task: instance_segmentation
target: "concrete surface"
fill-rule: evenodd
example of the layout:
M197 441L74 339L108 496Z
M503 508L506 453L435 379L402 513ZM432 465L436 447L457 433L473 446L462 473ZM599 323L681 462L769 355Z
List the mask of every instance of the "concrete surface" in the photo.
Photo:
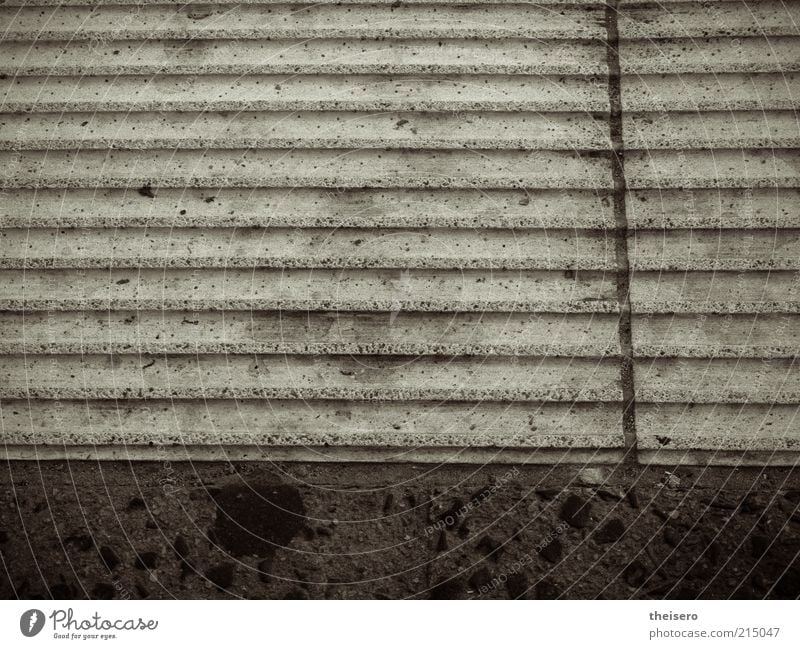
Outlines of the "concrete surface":
M461 452L481 461L609 461L793 466L798 460L798 242L800 40L798 5L770 0L739 2L441 2L189 4L104 2L63 5L44 0L0 5L0 180L1 438L5 458L153 458L152 446L174 445L171 458L292 459L436 461Z
M477 598L498 599L521 598L797 598L800 594L800 486L797 470L670 467L643 469L596 466L557 467L361 464L161 463L104 462L4 463L0 483L0 595L7 597L180 598Z

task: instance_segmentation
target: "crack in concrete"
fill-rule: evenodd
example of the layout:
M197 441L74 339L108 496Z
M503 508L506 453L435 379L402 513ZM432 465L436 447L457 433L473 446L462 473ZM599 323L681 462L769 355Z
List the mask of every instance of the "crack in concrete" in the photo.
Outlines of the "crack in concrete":
M616 278L619 319L618 328L621 358L621 384L623 395L623 411L622 424L626 450L625 461L637 462L636 402L634 378L634 357L632 337L632 321L630 297L630 265L628 245L629 228L626 200L627 186L625 174L621 90L621 74L619 54L618 0L610 0L605 6L606 40L606 54L608 70L609 126L611 144L610 157L613 186L612 196L615 227Z

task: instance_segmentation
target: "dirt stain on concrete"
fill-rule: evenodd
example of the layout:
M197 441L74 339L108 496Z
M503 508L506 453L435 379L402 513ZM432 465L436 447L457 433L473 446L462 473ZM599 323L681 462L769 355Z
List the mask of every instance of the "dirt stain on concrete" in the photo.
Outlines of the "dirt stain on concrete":
M236 557L258 556L270 564L277 550L288 546L296 535L306 527L306 512L304 503L298 490L290 485L244 485L238 484L224 488L214 497L217 507L217 512L213 530L217 541L227 552Z

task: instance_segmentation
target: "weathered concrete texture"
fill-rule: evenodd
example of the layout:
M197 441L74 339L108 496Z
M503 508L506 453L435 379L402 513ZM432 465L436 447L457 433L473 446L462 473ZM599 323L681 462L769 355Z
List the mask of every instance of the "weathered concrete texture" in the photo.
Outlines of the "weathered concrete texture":
M407 40L389 48L381 38L361 41L356 38L345 41L337 39L266 41L231 40L199 41L172 40L158 41L77 41L68 45L58 42L43 42L34 51L29 44L12 41L0 44L0 74L42 75L193 74L348 74L456 74L602 75L606 73L604 44L590 41L503 39L480 42L470 39L450 39L446 49L433 40Z
M618 308L613 277L610 273L596 272L446 270L308 269L287 270L253 269L204 269L198 283L198 271L178 269L161 270L132 268L108 270L48 270L38 271L0 270L0 307L9 310L57 311L122 309L139 310L213 310L380 311L389 319L391 312L486 312L614 313ZM65 285L71 287L68 293L56 290ZM18 290L24 281L25 295Z
M484 149L558 149L605 150L609 147L607 127L602 118L586 114L558 114L478 113L467 116L448 114L403 112L375 114L355 111L331 113L310 112L250 111L233 115L187 111L168 115L146 112L60 115L56 114L12 115L0 117L0 149L176 149L305 148L450 149L455 148ZM779 122L772 129L779 129L783 124Z
M413 447L403 459L436 461L455 451L485 460L572 460L794 465L800 451L798 353L800 210L798 4L769 0L741 2L405 2L289 4L266 0L205 5L111 0L65 6L38 0L29 7L10 1L0 8L0 190L0 316L3 440L8 457L153 457L152 444L172 444L172 455L216 460L221 448L238 458L271 459L384 460Z
M516 38L544 39L553 38L599 38L605 35L603 6L564 7L558 10L533 5L513 4L483 6L476 4L455 7L422 5L374 6L367 4L342 11L338 7L326 5L299 8L295 6L275 6L265 9L257 6L221 7L188 5L177 10L173 7L142 7L133 12L126 7L101 7L90 13L70 7L60 7L44 10L38 8L0 9L0 22L7 26L3 39L10 41L86 40L237 39L352 38L357 39L387 38L401 39L470 38L483 39Z
M57 112L132 111L228 111L263 110L288 111L329 110L382 112L387 111L571 111L603 112L608 110L608 95L604 79L593 77L547 77L523 75L479 74L465 76L436 74L414 75L373 74L345 75L268 75L252 73L245 76L216 74L207 76L168 75L82 76L45 76L0 78L0 87L7 111ZM117 90L109 94L109 83ZM775 93L781 93L780 87L775 83Z
M30 401L4 400L1 417L6 444L69 444L120 445L121 452L128 448L136 455L138 446L159 445L208 446L213 454L217 445L262 445L284 447L318 446L321 461L330 447L362 445L366 448L436 447L448 451L454 447L489 447L492 453L501 453L505 447L524 447L531 455L535 449L583 449L591 460L591 452L584 449L622 447L622 438L619 433L621 410L617 403L528 403L400 401L363 402L356 400L318 400L204 399L202 406L186 400L129 399L122 404L111 401ZM219 453L236 452L230 448Z
M7 227L55 227L70 228L93 227L223 227L240 226L370 228L394 227L547 228L606 229L614 224L614 218L608 197L593 190L551 190L403 189L338 188L334 191L322 188L174 189L136 187L123 189L61 190L8 190L0 206L0 216ZM779 204L784 219L796 218L800 226L800 209L791 209L800 202L797 192L781 192ZM776 196L768 194L754 208L754 213L766 220L775 209ZM642 218L667 218L666 214L656 212L661 203L640 198ZM729 216L738 197L734 195L724 207L718 207L719 219ZM678 219L683 202L668 210Z
M581 356L599 357L618 354L617 315L595 313L582 314L460 313L399 313L389 317L384 314L333 312L296 313L272 311L250 312L246 311L166 312L141 310L106 313L77 312L17 313L0 314L0 328L4 333L0 351L10 354L33 353L127 353L135 349L145 353L348 354L436 355Z
M563 188L568 189L609 188L608 162L601 157L563 151L490 151L486 152L436 151L357 150L353 151L302 149L284 150L153 150L144 152L132 150L110 151L44 151L0 152L0 162L7 170L4 185L10 188L155 187L311 187L348 188L364 186L394 188L481 188ZM696 182L704 183L701 175Z
M308 229L257 228L241 229L196 227L183 229L172 228L72 230L38 229L0 229L0 268L161 268L165 267L244 268L442 268L609 270L614 268L613 237L604 232L565 230L528 230L500 231L468 229L384 229L377 233L372 229ZM787 249L795 242L792 236L786 242Z
M135 355L107 356L60 356L42 357L6 356L0 362L0 396L7 398L81 399L86 398L188 398L343 399L389 401L402 400L452 400L529 401L534 400L577 401L614 401L620 398L617 363L601 359L518 358L434 358L319 356L267 356L233 355L221 361L215 356L186 355L170 357Z
M327 467L316 465L113 463L5 463L0 494L0 596L32 598L473 598L797 598L800 594L800 478L796 471L776 469L648 469L616 471L601 466L532 469L512 465L445 467L380 465Z
M680 2L640 3L645 6L625 6L619 17L620 32L630 39L724 37L733 35L742 36L763 36L800 35L800 8L794 3L777 0L757 0L759 1L706 3Z

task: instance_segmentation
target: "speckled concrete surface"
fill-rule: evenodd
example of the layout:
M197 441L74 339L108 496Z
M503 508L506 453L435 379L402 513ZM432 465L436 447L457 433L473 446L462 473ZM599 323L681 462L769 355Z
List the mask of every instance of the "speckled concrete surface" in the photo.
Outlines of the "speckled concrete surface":
M627 469L598 466L572 467L381 465L174 463L5 463L0 480L0 594L5 597L184 598L712 598L795 598L800 596L800 474L788 469L676 468Z
M282 3L269 0L205 5L102 0L96 5L0 1L0 192L0 325L9 332L0 340L1 458L152 459L163 445L174 459L297 460L434 462L455 453L464 461L615 461L792 467L800 456L798 347L800 215L798 5L775 0L736 2L472 2Z

